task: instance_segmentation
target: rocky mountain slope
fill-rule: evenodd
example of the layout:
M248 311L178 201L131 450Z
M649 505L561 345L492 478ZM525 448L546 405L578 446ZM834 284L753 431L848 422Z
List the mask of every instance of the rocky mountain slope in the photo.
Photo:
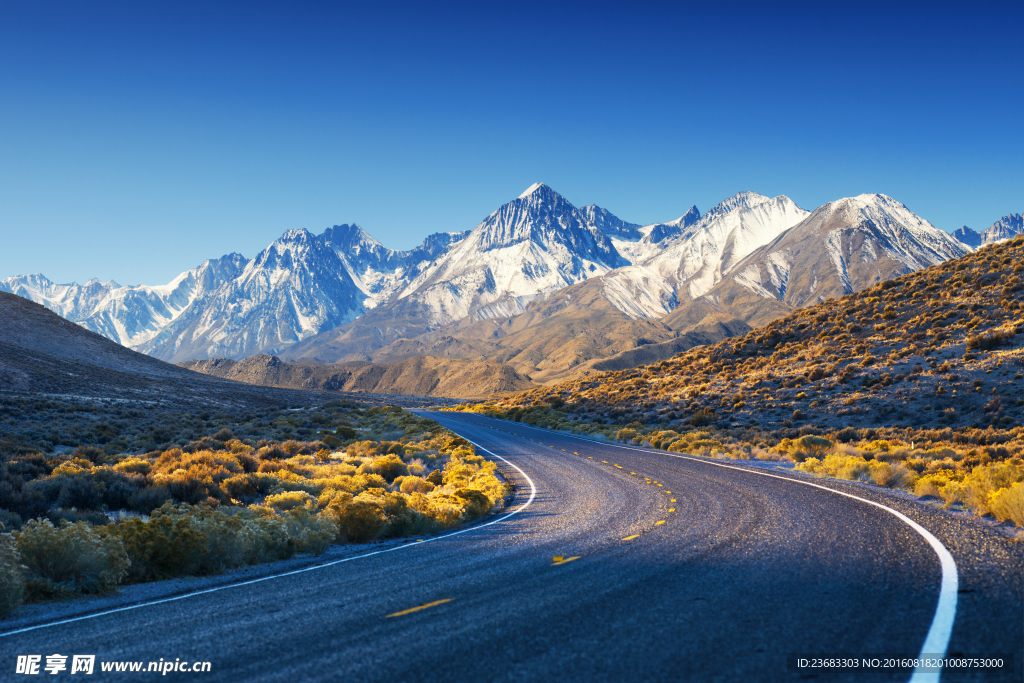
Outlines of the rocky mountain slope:
M663 320L674 329L683 329L714 313L730 315L757 327L799 308L866 289L875 283L963 256L969 250L949 235L923 220L900 203L884 195L872 194L838 200L820 207L802 221L735 264L724 278L703 296L676 309Z
M535 384L506 364L418 356L388 365L353 362L343 364L327 365L309 361L285 362L275 356L259 355L239 361L228 359L195 360L179 363L181 367L200 373L257 385L279 387L378 394L466 398L486 398L500 394L532 388Z

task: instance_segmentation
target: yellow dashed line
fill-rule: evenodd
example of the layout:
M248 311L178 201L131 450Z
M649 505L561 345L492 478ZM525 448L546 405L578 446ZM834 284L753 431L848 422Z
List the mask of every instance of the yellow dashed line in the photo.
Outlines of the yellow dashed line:
M626 537L622 539L623 541L627 541L639 538L639 535L632 535Z
M553 559L554 560L552 566L556 566L564 564L575 560L580 558L581 556L564 557L562 556L554 556Z
M452 601L454 599L444 599L432 602L395 613L387 615L388 618L406 615L418 611Z
M667 523L664 521L666 520L662 520L655 523L656 526L659 525Z
M667 511L671 512L675 512L676 510L675 508L671 508Z
M670 502L677 502L677 500L675 499L670 499Z

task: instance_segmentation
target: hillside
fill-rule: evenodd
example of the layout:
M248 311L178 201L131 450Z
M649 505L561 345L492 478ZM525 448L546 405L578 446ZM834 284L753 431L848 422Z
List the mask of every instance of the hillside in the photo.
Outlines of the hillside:
M441 358L417 357L388 365L357 362L327 365L312 361L286 362L275 356L259 355L239 361L220 359L185 361L179 366L198 373L263 386L378 394L392 394L457 398L486 398L497 394L524 390L535 385L529 379L505 364Z

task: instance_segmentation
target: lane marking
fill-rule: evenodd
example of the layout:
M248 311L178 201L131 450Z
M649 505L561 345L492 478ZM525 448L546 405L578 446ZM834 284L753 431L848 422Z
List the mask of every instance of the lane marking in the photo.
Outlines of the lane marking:
M938 600L932 622L920 652L921 658L945 658L955 619L959 579L955 561L948 549L929 531L899 511L877 502L815 483L769 473L749 468L734 466L694 457L648 449L642 449L589 439L572 434L564 434L565 438L574 438L606 446L648 454L655 454L782 480L815 488L863 502L889 512L907 524L923 537L939 558L942 576ZM917 667L908 683L939 682L942 673L925 671Z
M184 594L140 603L90 614L22 628L0 633L0 638L40 629L92 619L111 614L119 613L221 591L321 569L356 560L410 548L419 547L428 543L475 531L504 521L528 507L534 500L537 494L536 486L530 477L517 465L468 439L465 439L483 451L501 460L518 471L530 486L530 495L525 503L505 515L486 523L434 537L425 539L421 542L402 544L394 547L336 560L326 563L243 581L223 585Z
M665 524L666 522L665 520L661 520L657 522L656 521L655 526Z
M428 603L415 607L394 613L385 616L389 618L402 616L426 609L452 601L453 599L449 598Z
M626 541L627 541L639 538L638 534L634 535L631 535L626 537L621 540Z
M581 556L573 556L568 558L561 556L555 556L552 566L557 566L571 562L575 560L580 559Z

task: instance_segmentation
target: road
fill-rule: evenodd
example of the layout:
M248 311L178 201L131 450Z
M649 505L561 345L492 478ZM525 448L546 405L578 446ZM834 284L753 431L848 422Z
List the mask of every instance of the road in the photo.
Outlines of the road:
M935 617L943 577L938 555L921 534L888 510L753 467L728 468L645 449L628 449L473 415L432 412L434 418L502 460L501 471L519 487L516 500L503 515L461 533L409 543L385 553L368 544L364 557L301 573L0 638L9 672L18 653L96 653L99 660L180 660L212 662L209 673L168 673L169 680L238 681L796 681L808 675L787 670L787 654L918 655ZM948 655L1013 654L1017 671L987 673L947 670L940 680L1021 680L1024 636L1023 544L1008 540L980 523L863 486L832 481L827 487L882 503L926 528L954 557L959 590ZM811 675L822 680L907 680L908 674L854 672ZM110 680L152 678L151 674L108 674Z

